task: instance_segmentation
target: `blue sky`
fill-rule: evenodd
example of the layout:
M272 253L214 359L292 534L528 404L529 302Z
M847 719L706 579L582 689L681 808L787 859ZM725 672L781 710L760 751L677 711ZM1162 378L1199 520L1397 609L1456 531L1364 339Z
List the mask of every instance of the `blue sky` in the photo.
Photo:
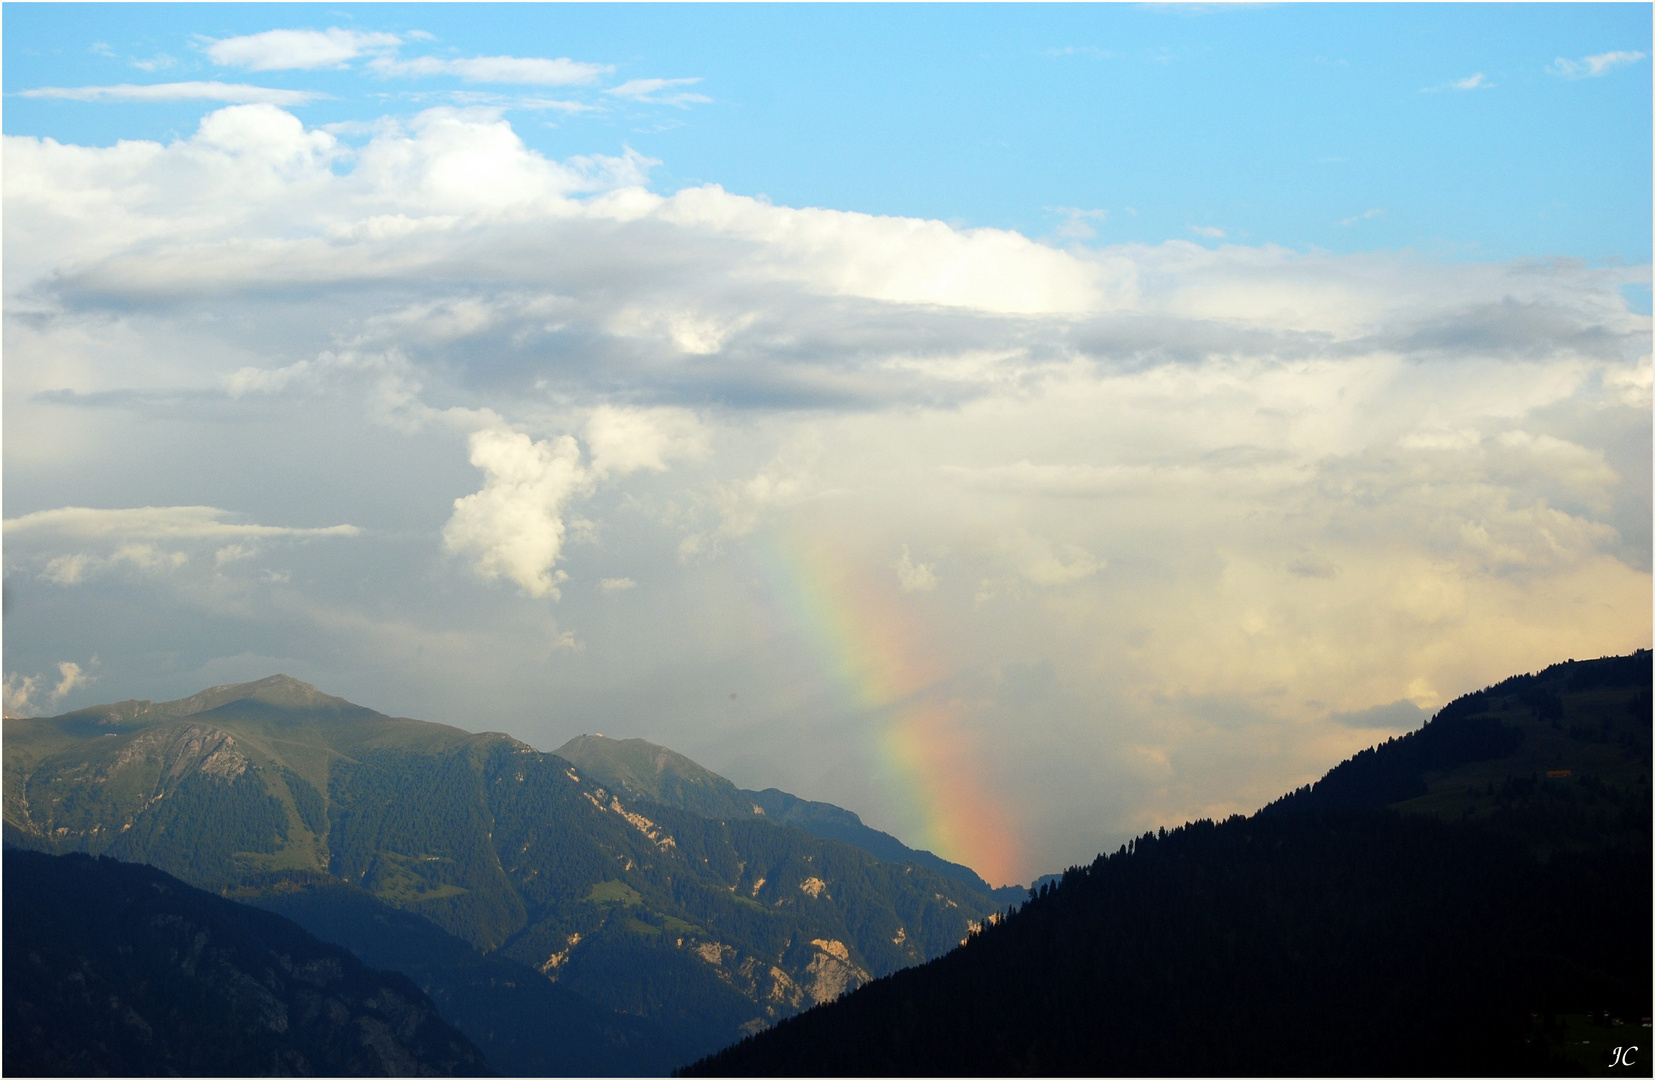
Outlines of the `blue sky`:
M576 101L593 111L511 110L514 126L529 145L555 157L631 148L659 161L651 185L662 192L705 182L794 206L825 206L1051 234L1076 221L1105 242L1216 239L1343 251L1410 248L1447 258L1569 257L1642 263L1651 257L1649 60L1612 65L1599 77L1570 77L1586 57L1649 52L1652 13L1647 5L1289 5L1276 7L944 6L106 5L10 4L5 11L5 131L102 145L119 138L174 138L193 130L199 103L115 105L18 97L37 88L213 80L330 94L296 111L311 125L410 113L453 92ZM257 71L211 61L204 44L277 26L399 34L399 57L558 56L611 68L586 85L557 87L371 74L362 55L339 68ZM696 79L652 96L690 93L709 100L670 106L617 98L602 91L638 79Z
M591 730L660 741L738 782L840 803L907 841L930 844L916 777L891 774L878 750L901 707L944 717L957 758L1018 839L1019 880L1089 859L1147 828L1253 810L1470 690L1559 661L1651 645L1650 7L1646 5L1016 6L6 5L4 9L4 709L36 716L123 698L162 700L282 672L382 711L507 732L546 751ZM899 703L852 695L799 600L826 583L858 603L845 640L894 642L910 694Z

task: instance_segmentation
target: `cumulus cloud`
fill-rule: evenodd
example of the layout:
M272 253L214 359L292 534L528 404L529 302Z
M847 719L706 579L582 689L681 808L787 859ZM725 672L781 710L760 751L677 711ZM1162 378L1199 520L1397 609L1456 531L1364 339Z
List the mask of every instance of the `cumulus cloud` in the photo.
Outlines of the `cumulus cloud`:
M692 411L679 408L662 407L649 409L621 408L605 405L593 410L585 424L585 438L591 454L591 470L598 476L623 476L641 469L665 472L671 459L703 457L708 451L708 431Z
M248 84L232 84L215 81L190 81L158 84L124 84L101 86L35 88L21 91L20 96L94 102L145 102L199 100L226 102L234 104L262 104L287 107L303 106L328 96L319 92L262 87Z
M253 70L281 70L338 67L363 54L393 49L401 44L402 39L393 34L330 28L324 31L301 29L278 29L254 34L207 41L205 50L209 58L219 65L244 67Z
M14 672L7 674L0 689L0 695L3 695L4 713L6 717L21 717L31 715L31 698L39 684L39 676L24 676Z
M404 60L392 57L381 57L369 62L369 68L380 75L395 77L455 76L469 82L558 86L586 85L613 71L613 66L572 60L568 58L548 58L501 56L480 56L463 58L422 57Z
M66 661L57 664L58 674L57 684L37 698L37 692L45 690L46 680L42 675L26 676L16 672L8 673L0 687L0 697L3 697L4 713L8 718L30 716L40 709L54 709L71 693L95 681L96 676L76 662Z
M932 564L913 562L908 548L905 544L900 558L895 566L899 583L903 592L928 591L933 590L937 587L938 581Z
M1552 73L1570 79L1600 77L1616 69L1630 65L1646 58L1647 54L1637 51L1618 50L1587 56L1575 61L1560 56L1546 69Z
M579 447L571 436L537 441L520 432L485 428L470 435L470 462L486 474L483 489L454 501L452 515L441 533L448 552L469 556L478 575L489 582L505 576L530 597L559 599L559 586L568 576L555 566L563 549L565 530L562 512L571 499L590 490L592 474L582 465Z

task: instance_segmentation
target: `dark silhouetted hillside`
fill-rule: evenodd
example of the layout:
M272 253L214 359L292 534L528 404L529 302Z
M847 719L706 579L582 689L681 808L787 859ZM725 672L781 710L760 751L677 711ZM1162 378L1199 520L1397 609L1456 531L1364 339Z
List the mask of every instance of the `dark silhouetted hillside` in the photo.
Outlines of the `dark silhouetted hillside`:
M8 849L4 855L4 1071L6 1075L178 1075L413 1076L494 1075L480 1050L441 1018L427 996L401 975L372 970L345 949L324 943L284 918L203 892L153 868L78 855L56 856Z
M311 881L285 877L276 888L241 888L232 893L253 905L287 917L321 939L344 945L370 966L408 975L433 1001L443 1015L482 1049L491 1065L505 1076L600 1076L663 1075L684 1060L685 1049L650 1019L603 1008L528 966L497 954L484 954L420 916L387 905L360 888L318 876Z

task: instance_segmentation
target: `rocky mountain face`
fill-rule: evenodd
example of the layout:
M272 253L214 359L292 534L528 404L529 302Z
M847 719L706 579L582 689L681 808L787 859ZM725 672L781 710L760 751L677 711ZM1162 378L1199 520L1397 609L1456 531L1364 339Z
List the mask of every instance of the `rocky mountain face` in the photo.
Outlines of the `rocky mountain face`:
M6 1075L157 1075L462 1076L493 1075L481 1051L440 1017L429 997L401 975L371 970L344 948L323 943L286 919L214 896L152 868L103 859L8 850L4 856L4 1071Z
M760 790L742 789L681 754L642 739L615 739L597 735L581 735L554 751L574 763L586 774L622 793L710 817L735 818L754 815L772 823L797 827L819 838L851 844L883 860L923 866L961 882L1003 904L1021 900L1027 893L1020 885L994 889L971 868L941 858L929 851L911 849L889 834L866 826L856 813L830 803L803 799L775 788Z
M893 974L744 1041L685 1071L686 1075L1563 1075L1620 1072L1613 1050L1647 1040L1652 965L1651 658L1645 651L1518 676L1453 702L1420 730L1364 752L1255 815L1161 830L1040 886L1037 895L942 959Z
M191 883L284 908L304 925L351 927L388 924L334 917L348 895L415 916L482 955L567 991L610 1018L633 1018L645 1026L587 1025L588 1048L615 1071L644 1070L664 1055L682 1062L899 968L943 954L998 908L992 896L923 865L882 860L862 849L773 824L762 815L711 817L650 801L504 735L387 717L281 676L168 703L124 702L50 718L4 721L4 825L7 844L55 852L80 851L155 865ZM471 958L441 979L408 965L440 1001L483 977ZM523 978L496 972L484 980L505 995ZM519 1046L529 1060L545 1061L552 1050Z

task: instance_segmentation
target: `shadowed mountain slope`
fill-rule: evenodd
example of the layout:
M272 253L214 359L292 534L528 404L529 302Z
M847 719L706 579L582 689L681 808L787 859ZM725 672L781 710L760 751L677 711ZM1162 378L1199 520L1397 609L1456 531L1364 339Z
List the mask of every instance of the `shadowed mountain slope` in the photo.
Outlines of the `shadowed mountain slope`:
M503 1076L589 1076L664 1075L682 1060L684 1050L649 1019L606 1008L545 977L530 966L497 954L485 954L416 914L389 906L355 885L317 877L312 880L285 879L275 888L246 887L232 890L230 896L287 917L323 940L344 943L368 965L407 974L435 1003L442 1015L467 1034Z
M751 815L720 819L638 800L508 736L388 717L279 676L167 703L125 702L48 718L4 720L4 819L7 844L54 852L81 851L155 865L196 885L275 904L309 926L332 925L341 945L365 949L369 920L339 914L362 898L332 886L348 885L382 905L416 916L473 949L577 996L608 1020L579 1025L588 1051L610 1071L648 1071L664 1059L684 1061L884 973L945 953L997 908L991 897L924 866L891 861ZM465 1008L484 979L493 992L549 1000L544 987L464 957L443 972L405 960L395 963L429 990L449 1019L507 1063L542 1072L552 1044L503 1051L500 1030Z
M606 785L630 796L716 818L759 816L774 824L793 825L817 837L850 844L887 861L923 866L967 885L1003 904L1023 898L1024 890L1016 885L996 890L970 868L941 858L929 851L911 849L892 836L865 825L857 814L833 804L803 799L773 787L759 791L743 789L681 754L642 739L614 739L599 735L583 735L571 740L554 752Z
M7 850L4 856L4 1073L16 1075L184 1075L409 1076L494 1075L480 1050L440 1018L433 1003L403 976L371 970L344 948L323 943L286 919L197 890L155 869L111 860Z
M1630 656L1556 666L1457 700L1419 731L1361 754L1256 815L1160 831L1075 869L944 958L885 977L696 1064L686 1075L1494 1075L1608 1071L1611 1061L1577 1037L1585 1015L1636 1020L1651 1013L1650 653ZM1621 1027L1623 1043L1647 1040L1647 1028Z

